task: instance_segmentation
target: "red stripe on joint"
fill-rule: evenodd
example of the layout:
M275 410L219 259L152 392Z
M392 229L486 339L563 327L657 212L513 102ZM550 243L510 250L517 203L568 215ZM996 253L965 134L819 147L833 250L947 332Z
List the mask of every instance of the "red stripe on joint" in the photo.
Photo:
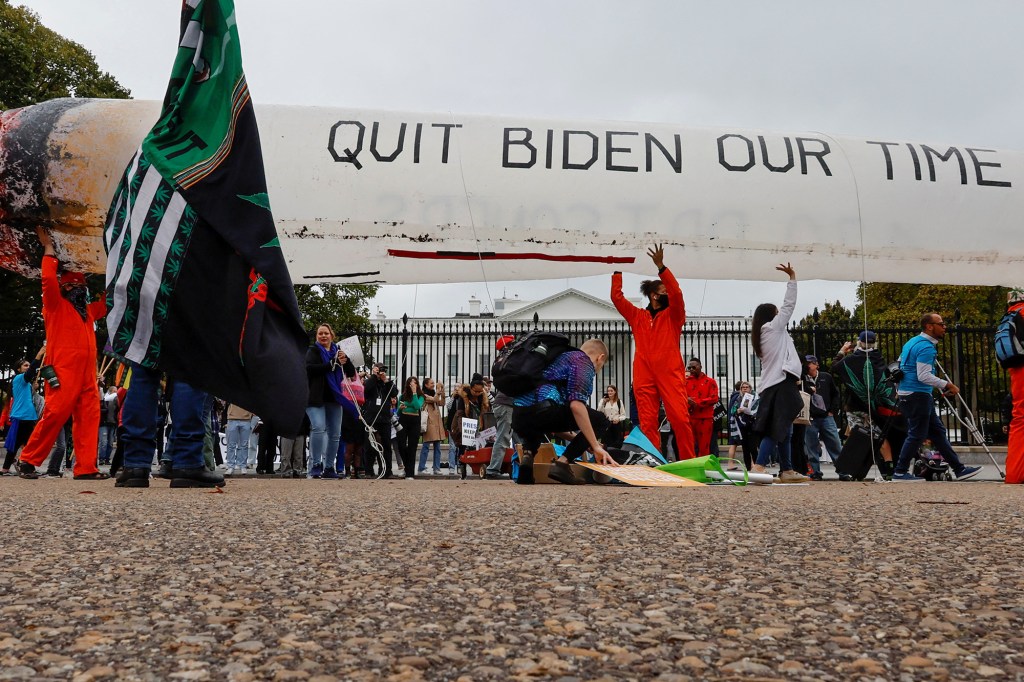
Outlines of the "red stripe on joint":
M614 264L627 263L635 263L635 257L560 255L540 253L507 253L485 252L441 251L431 252L389 249L387 255L402 258L444 260L535 260L561 262Z

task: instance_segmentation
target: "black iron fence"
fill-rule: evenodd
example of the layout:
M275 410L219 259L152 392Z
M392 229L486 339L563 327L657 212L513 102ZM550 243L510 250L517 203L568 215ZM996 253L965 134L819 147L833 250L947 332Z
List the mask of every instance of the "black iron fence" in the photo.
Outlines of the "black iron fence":
M459 319L455 320L401 320L375 322L371 329L359 331L363 347L367 350L367 361L383 362L400 382L410 375L431 377L447 385L468 381L474 373L487 374L495 356L495 341L504 334L517 335L536 328L566 333L576 345L591 337L601 338L609 347L609 361L599 374L594 399L595 404L608 385L616 385L623 399L627 401L632 375L632 334L624 321L508 321ZM994 329L957 326L950 327L944 340L939 345L939 363L963 392L963 396L991 443L1005 438L1001 431L1000 405L1008 390L1007 376L995 360L992 342ZM685 326L680 348L686 357L700 357L705 372L716 379L722 401L727 401L737 381L749 381L755 388L760 377L760 363L750 346L750 320L692 321ZM861 329L816 327L806 328L792 327L790 331L799 354L819 357L821 369L826 371L845 341L856 341ZM897 359L903 344L920 331L912 328L876 328L878 350L889 362ZM967 445L970 436L956 424L946 405L939 400L939 409L954 442Z
M359 335L369 361L384 362L399 381L411 375L432 377L450 387L455 383L468 381L475 372L486 375L496 354L495 341L503 334L517 335L536 328L566 333L576 345L591 337L601 338L609 347L610 359L598 376L594 403L609 385L615 385L627 402L632 375L632 333L623 321L541 321L501 322L493 320L458 319L454 320L378 321L366 329L341 333ZM957 386L990 442L1005 440L999 408L1008 390L1008 377L995 360L992 340L994 328L951 326L939 347L939 362ZM722 401L727 401L736 381L745 380L756 386L760 376L760 364L751 347L749 320L692 321L685 326L681 346L684 355L700 357L705 372L717 380ZM810 328L792 327L790 331L800 355L816 355L825 371L843 342L856 340L861 329L816 327ZM0 381L9 380L17 357L33 357L44 339L30 334L0 330L0 355L9 361L0 371ZM902 344L919 332L911 328L876 328L877 346L888 361L897 360ZM955 442L967 444L969 434L960 429L941 400L938 406Z

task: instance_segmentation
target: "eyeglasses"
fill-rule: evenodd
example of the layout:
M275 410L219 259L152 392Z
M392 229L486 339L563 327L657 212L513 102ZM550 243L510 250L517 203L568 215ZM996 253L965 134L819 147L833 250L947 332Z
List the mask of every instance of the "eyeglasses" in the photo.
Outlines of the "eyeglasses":
M940 326L945 328L948 324L943 321L944 322L936 322L932 321L934 322L929 322L929 324Z

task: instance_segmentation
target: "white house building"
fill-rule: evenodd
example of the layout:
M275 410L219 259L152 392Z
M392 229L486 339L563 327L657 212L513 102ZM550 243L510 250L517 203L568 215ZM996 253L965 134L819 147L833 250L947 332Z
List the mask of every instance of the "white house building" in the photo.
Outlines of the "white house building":
M595 403L607 384L616 384L625 400L628 395L634 349L632 332L610 302L571 288L535 302L506 297L494 300L494 312L486 310L477 298L470 298L465 312L458 312L447 318L418 318L390 319L380 315L375 319L370 355L388 366L390 373L400 381L410 374L442 381L447 387L469 380L474 373L488 374L495 355L494 342L504 334L518 335L535 327L566 333L577 344L590 337L602 338L609 347L609 361L597 379ZM727 399L736 380L754 380L759 373L759 364L751 349L749 335L749 317L689 317L680 341L681 352L685 357L700 356L705 371L718 381L721 396ZM636 298L635 304L644 305Z

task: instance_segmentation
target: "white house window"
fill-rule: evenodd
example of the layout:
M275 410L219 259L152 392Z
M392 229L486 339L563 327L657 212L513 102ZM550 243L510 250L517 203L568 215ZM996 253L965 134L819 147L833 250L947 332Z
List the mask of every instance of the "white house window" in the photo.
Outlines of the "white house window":
M728 372L728 355L722 354L718 354L716 357L716 376L721 377L727 376Z

